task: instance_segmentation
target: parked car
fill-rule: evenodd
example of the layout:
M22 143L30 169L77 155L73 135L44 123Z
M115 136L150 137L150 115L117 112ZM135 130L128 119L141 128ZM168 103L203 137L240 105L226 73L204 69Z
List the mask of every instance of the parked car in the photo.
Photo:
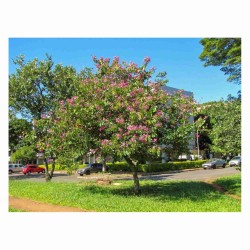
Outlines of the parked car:
M93 164L89 164L85 167L81 169L77 170L77 173L81 176L85 175L83 174L90 175L88 174L93 173L102 172L103 164L99 163L91 163ZM106 167L107 171L109 170L108 166Z
M240 166L241 164L241 156L237 156L233 157L229 162L229 165L230 167L235 166Z
M25 174L38 173L45 173L45 169L41 167L40 167L36 164L28 164L24 166L22 170L23 174L24 174L27 175Z
M210 159L206 162L203 164L202 165L203 169L205 170L209 168L217 169L215 168L220 167L221 167L225 168L226 164L226 161L222 159L216 158L212 158Z
M22 172L23 164L9 164L9 174L15 173L18 172Z
M191 154L189 155L183 154L178 156L178 160L202 160L202 155L195 155Z

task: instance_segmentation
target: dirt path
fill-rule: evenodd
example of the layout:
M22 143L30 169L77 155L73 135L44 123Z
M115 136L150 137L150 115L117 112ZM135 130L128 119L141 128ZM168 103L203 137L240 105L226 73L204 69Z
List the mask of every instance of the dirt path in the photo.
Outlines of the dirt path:
M83 210L79 208L72 207L60 206L49 204L39 202L28 199L21 198L17 198L9 196L9 206L13 208L23 210L29 212L87 212L87 210Z

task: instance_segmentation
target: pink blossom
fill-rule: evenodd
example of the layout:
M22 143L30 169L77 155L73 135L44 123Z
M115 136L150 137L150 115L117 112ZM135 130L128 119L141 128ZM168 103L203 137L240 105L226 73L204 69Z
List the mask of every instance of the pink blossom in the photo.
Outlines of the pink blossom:
M128 86L127 82L123 81L122 81L119 86L122 87L127 87Z
M119 57L117 56L115 56L113 60L113 62L118 63L119 63Z
M127 110L131 112L135 110L130 106L126 108L128 109Z
M120 139L122 138L121 134L116 134L117 138Z
M101 126L99 129L99 131L103 131L105 128L105 126Z
M106 145L108 141L109 140L105 139L101 141L102 146L103 145Z
M136 140L133 136L130 140L130 142L133 142L131 143L136 142Z
M137 130L137 126L135 125L129 125L127 128L127 130L132 131Z
M150 61L150 57L145 57L144 59L144 63L149 63Z
M154 125L157 127L161 127L162 125L163 124L159 122Z
M120 124L123 124L124 123L124 119L122 118L116 118L116 122Z
M139 137L139 141L143 142L147 141L148 135L146 134L144 134Z

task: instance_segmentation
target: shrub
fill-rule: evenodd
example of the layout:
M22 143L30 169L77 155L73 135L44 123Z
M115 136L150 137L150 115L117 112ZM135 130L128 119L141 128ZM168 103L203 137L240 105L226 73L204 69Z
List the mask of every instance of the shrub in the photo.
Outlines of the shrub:
M57 164L55 166L55 171L66 170L67 170L66 166L65 165L61 165ZM79 166L73 170L77 170L77 169L85 167L87 164L79 164L81 165L77 165ZM52 167L52 164L50 164L48 165L49 169L50 171ZM39 165L40 167L44 167L45 169L45 165Z
M150 172L159 172L171 170L178 170L187 169L200 168L201 166L205 161L203 160L198 160L196 161L175 162L161 163L156 163L144 164L140 165L140 170L147 173Z
M139 167L139 172L143 172L147 173L154 172L162 172L172 170L178 170L187 169L200 168L201 166L205 161L206 160L198 160L196 161L188 161L161 163L155 162L148 164L140 164ZM111 162L105 164L109 167L109 171L113 172L114 171L128 172L132 171L130 167L127 162L120 162L110 163ZM66 166L56 164L55 169L55 171L62 170L67 170ZM75 169L74 170L85 167L88 164L82 164L77 166L79 167ZM51 164L49 164L49 169L51 169ZM45 167L44 165L40 165L41 167Z
M205 161L206 160L198 160L196 161L174 162L163 163L159 163L141 164L139 166L139 171L148 173L151 172L159 172L171 170L177 170L193 168L200 168L201 166ZM129 166L126 162L116 162L114 163L107 163L107 166L109 166L111 171L131 171L131 170Z
M110 171L126 171L124 172L129 171L127 172L131 171L131 170L127 162L117 162L113 163L106 163L106 164L109 168Z

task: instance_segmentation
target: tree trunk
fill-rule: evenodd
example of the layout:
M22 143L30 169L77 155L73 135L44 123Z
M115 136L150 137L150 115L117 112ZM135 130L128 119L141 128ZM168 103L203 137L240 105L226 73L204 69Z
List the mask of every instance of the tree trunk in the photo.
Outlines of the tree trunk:
M106 167L106 158L104 156L103 163L102 172L106 172L107 168Z
M51 158L53 159L51 172L50 175L50 179L52 179L55 168L55 158Z
M128 157L124 157L124 158L127 162L131 168L133 172L134 187L134 191L135 195L139 196L141 195L141 191L140 186L138 175L138 166Z
M46 182L50 181L50 177L48 163L47 159L44 157L43 161L44 159L45 169L45 178Z
M51 179L52 179L55 167L55 161L53 160L51 173L49 173L49 171L48 162L46 158L44 158L45 168L45 178L46 182L51 181Z
M135 169L133 173L134 185L134 189L135 195L139 196L141 195L141 191L140 187L139 180L137 173L137 169Z

